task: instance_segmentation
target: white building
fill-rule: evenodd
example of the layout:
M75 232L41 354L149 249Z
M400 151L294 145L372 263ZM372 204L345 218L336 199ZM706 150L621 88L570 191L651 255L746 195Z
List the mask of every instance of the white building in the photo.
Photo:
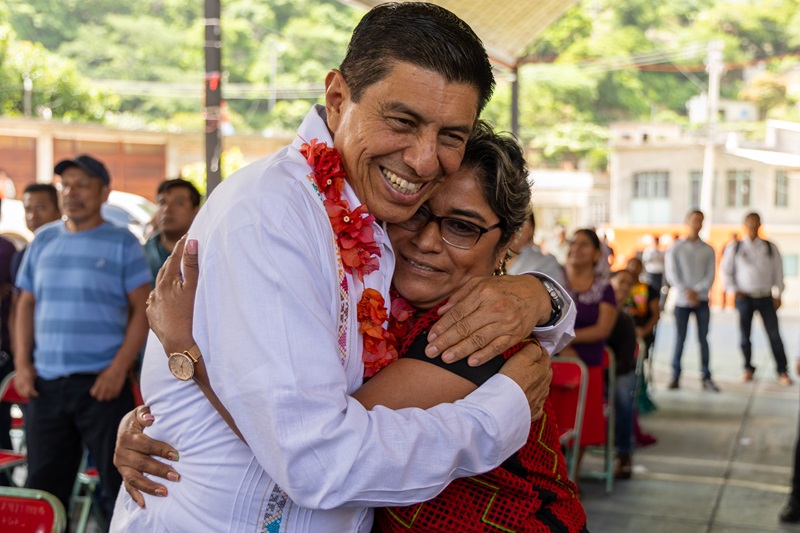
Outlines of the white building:
M769 120L765 141L757 144L743 142L735 133L716 140L715 175L713 186L713 211L706 223L712 225L711 242L719 251L729 238L732 231L741 231L741 224L746 213L753 211L761 213L764 236L777 244L783 256L787 288L786 298L796 309L800 303L800 280L798 276L798 258L800 248L800 124ZM610 223L613 228L641 230L644 234L651 228L678 230L689 210L699 207L705 144L703 137L686 134L674 125L648 124L619 124L612 126L610 152L611 210Z

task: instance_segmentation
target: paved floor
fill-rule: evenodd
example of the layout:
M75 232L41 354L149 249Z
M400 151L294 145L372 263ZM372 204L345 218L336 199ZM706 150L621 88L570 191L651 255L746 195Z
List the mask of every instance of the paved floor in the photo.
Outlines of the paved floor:
M580 479L591 532L679 532L738 533L784 531L800 531L800 527L782 526L776 518L788 494L800 402L800 386L782 387L776 384L775 366L760 319L754 323L754 363L757 368L756 380L750 384L740 383L741 357L738 347L737 314L733 311L712 311L710 340L712 373L722 392L716 394L701 390L698 353L694 323L690 324L683 360L683 374L679 391L666 390L671 374L674 325L670 312L665 315L660 326L653 365L654 389L651 395L658 406L658 410L640 418L643 429L659 438L656 444L637 450L633 480L616 482L612 493L606 494L602 482L591 479ZM780 316L782 332L793 375L796 355L800 354L800 313L782 312ZM601 467L600 457L589 457L584 462L584 470Z

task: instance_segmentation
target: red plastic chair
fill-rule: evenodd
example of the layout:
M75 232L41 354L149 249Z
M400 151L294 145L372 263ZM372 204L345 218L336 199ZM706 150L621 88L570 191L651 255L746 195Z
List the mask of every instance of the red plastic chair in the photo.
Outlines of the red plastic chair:
M568 473L571 480L577 481L577 468L588 381L588 371L585 365L580 359L564 357L553 357L551 366L553 374L551 383L549 396L556 412L560 441L565 450L565 454L568 466Z
M15 373L11 372L0 384L0 401L21 405L29 403L27 399L20 396L15 386ZM4 472L8 474L10 479L11 470L26 463L26 454L14 450L0 449L0 472ZM22 419L12 421L12 429L23 432L21 448L24 447L24 432Z
M0 533L62 533L66 527L66 515L62 504L56 497L47 492L38 490L13 487L0 487Z

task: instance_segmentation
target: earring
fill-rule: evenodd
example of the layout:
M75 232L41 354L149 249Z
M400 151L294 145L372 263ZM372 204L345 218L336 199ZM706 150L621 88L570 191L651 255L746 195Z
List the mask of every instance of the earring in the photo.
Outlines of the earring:
M500 264L493 272L493 276L502 276L507 274L506 269L508 261L512 258L510 251L506 251L505 255Z

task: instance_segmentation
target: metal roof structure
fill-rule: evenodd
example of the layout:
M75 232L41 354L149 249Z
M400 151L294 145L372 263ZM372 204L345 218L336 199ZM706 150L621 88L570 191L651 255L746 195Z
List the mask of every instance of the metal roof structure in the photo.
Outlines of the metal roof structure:
M572 5L578 0L439 0L432 2L451 11L468 23L483 41L489 55L496 66L514 69L525 50L545 29L559 18ZM340 0L344 3L358 8L367 9L386 2L382 0Z

